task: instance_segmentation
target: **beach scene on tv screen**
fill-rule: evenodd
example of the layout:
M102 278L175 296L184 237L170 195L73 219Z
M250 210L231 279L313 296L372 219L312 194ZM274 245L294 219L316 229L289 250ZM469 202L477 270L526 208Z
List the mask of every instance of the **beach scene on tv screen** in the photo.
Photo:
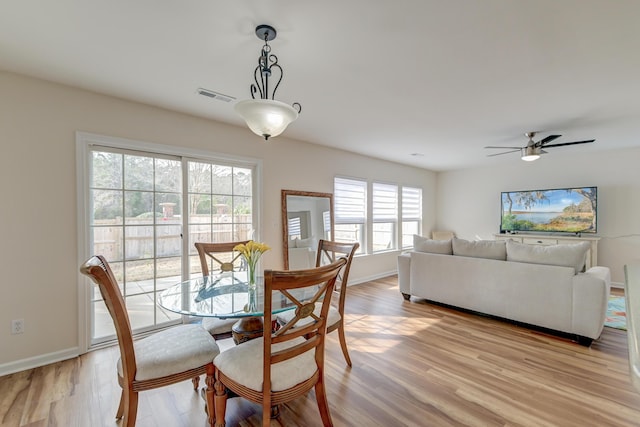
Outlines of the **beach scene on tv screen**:
M582 188L506 192L502 192L502 214L501 229L507 231L560 232L571 233L596 232L597 194L597 187L584 187Z

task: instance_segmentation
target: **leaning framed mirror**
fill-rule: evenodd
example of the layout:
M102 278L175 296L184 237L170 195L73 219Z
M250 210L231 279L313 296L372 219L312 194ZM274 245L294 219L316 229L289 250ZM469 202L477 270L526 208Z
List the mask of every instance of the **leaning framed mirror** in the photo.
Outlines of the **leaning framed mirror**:
M283 227L283 243L284 269L289 270L305 269L314 267L319 239L333 240L334 232L333 197L332 193L325 193L290 190L281 190L282 223Z

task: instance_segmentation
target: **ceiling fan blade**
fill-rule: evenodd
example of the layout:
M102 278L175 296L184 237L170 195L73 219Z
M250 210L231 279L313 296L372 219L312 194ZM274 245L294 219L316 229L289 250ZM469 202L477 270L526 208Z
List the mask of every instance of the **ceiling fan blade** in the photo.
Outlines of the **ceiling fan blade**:
M562 136L563 135L549 135L538 142L537 145L542 146Z
M522 148L523 147L514 147L496 146L486 146L483 148L488 149L509 149L518 150Z
M518 148L513 150L500 153L490 154L486 156L489 157L496 156L500 155L507 154L520 151L522 149ZM504 148L506 147L502 147L500 148Z
M591 140L579 141L563 143L547 145L543 147L545 148L558 147L563 146L580 144L591 143L595 141L595 139Z

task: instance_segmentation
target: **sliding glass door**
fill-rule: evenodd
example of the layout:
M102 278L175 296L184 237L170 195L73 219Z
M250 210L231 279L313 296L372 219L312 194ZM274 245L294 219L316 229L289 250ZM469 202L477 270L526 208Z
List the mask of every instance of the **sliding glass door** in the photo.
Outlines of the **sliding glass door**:
M255 164L233 164L228 162L141 151L98 145L88 145L85 168L87 172L85 193L87 198L85 217L88 255L99 254L106 257L118 281L123 294L134 333L141 333L182 321L180 316L162 309L156 303L158 294L168 287L200 272L200 265L193 243L197 241L218 242L252 239L255 229L254 204ZM100 295L98 288L93 286L88 300L89 346L116 339L113 324Z
M182 265L182 220L182 168L181 159L145 154L96 149L91 151L90 172L90 236L93 253L105 255L121 287L133 330L143 331L180 319L178 315L159 309L155 302L158 293L180 280ZM92 326L92 343L113 337L115 333L111 319L96 286L91 299L93 319Z

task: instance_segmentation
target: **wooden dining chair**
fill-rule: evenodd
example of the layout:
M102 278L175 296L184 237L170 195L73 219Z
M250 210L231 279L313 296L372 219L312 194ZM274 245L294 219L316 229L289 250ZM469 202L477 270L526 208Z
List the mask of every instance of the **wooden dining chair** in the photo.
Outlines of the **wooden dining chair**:
M264 308L265 324L270 324L272 317L272 303L274 291L279 291L277 298L285 298L296 306L293 318L274 333L238 345L221 353L214 359L215 371L215 422L217 427L224 427L227 396L229 392L262 405L262 426L269 426L273 407L298 398L314 388L323 426L332 426L332 422L324 384L324 348L327 317L330 304L330 296L333 291L338 273L347 261L342 258L334 263L313 269L288 271L266 270L264 274ZM314 312L318 301L322 301L320 313ZM295 327L302 320L306 320L305 326ZM300 295L313 295L304 299Z
M198 252L203 276L225 272L237 271L246 268L241 253L234 251L234 247L239 244L245 244L249 241L245 241L216 243L197 242L194 244ZM216 339L228 338L232 336L232 327L238 319L232 318L203 317L202 326Z
M340 273L339 273L334 291L338 297L337 307L331 305L328 316L327 333L338 331L341 348L346 362L348 366L352 366L352 362L348 351L345 332L344 313L346 299L348 280L352 259L359 246L359 243L344 243L324 240L320 240L318 244L318 248L316 256L316 266L319 266L334 262L340 257L345 257L347 261ZM277 315L277 320L279 324L286 324L293 316L293 312L284 312ZM316 311L320 310L321 304L317 304Z
M220 353L219 347L211 335L199 325L181 325L166 329L134 342L129 319L124 300L111 269L104 257L98 255L92 257L81 266L80 271L91 278L98 286L103 299L114 323L120 351L120 358L117 364L118 382L122 389L120 401L116 415L116 419L124 418L122 426L133 427L136 421L139 392L164 386L190 379L193 381L194 391L198 389L200 375L207 374L207 387L212 387L214 371L213 358ZM208 422L213 426L213 391L207 394Z

